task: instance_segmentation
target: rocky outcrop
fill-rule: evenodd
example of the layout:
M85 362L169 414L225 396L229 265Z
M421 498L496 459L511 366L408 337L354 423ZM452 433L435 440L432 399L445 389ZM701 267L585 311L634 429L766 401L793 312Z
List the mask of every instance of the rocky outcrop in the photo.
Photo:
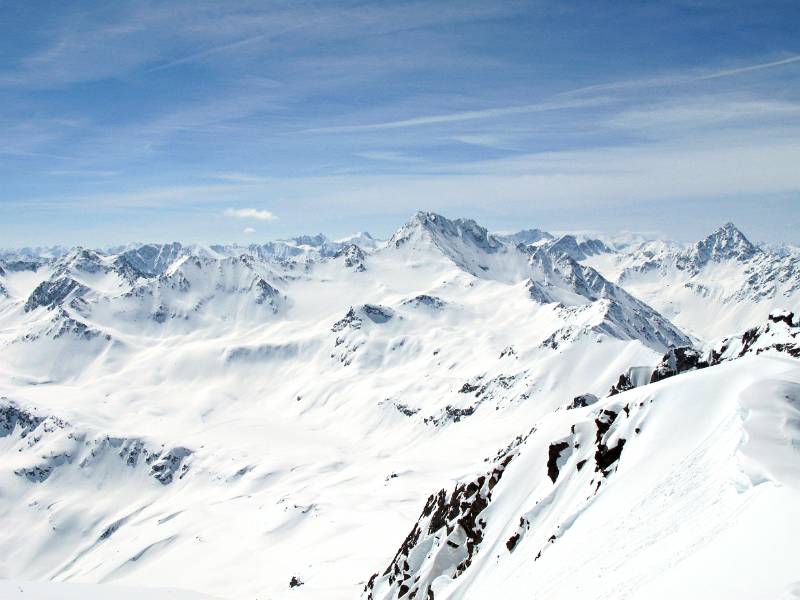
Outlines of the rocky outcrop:
M654 383L675 375L691 370L704 368L709 366L709 362L703 358L701 352L689 347L671 348L664 356L653 372L650 382Z
M359 246L353 244L349 244L336 252L334 258L339 259L341 258L345 267L358 272L362 272L366 271L365 260L366 262L366 256Z
M14 474L32 483L42 484L60 469L69 467L85 470L91 473L96 463L110 459L115 460L132 469L147 468L148 475L165 486L185 477L190 467L189 459L193 454L192 450L183 446L177 446L167 449L154 447L142 438L93 435L87 431L78 430L68 422L51 415L42 415L23 408L5 398L0 398L0 438L9 437L16 440L16 451L22 457L30 457L30 464L15 469Z
M192 451L184 447L176 447L164 452L157 454L151 454L148 458L148 462L151 466L150 474L163 485L167 485L171 483L176 475L182 479L190 467L185 460L192 454Z
M435 310L440 310L445 307L447 303L439 297L425 294L422 294L403 301L403 305L412 307L413 308L427 308Z
M22 408L4 398L0 398L0 437L5 437L15 433L22 439L39 427L46 419Z
M492 500L492 492L526 438L520 436L493 459L490 470L470 480L459 483L451 490L443 489L429 497L418 520L383 573L376 573L371 577L364 590L365 596L368 600L379 598L433 598L431 584L442 574L455 579L469 568L476 554L480 551L486 525L484 513Z
M42 282L37 286L28 298L24 306L25 312L29 312L41 307L48 309L52 309L64 303L67 299L84 295L90 290L86 287L70 277L64 276Z
M549 242L544 246L550 252L563 254L578 262L582 261L591 256L607 253L612 251L600 240L596 239L587 239L579 242L574 235L565 235Z
M343 318L336 322L331 329L332 332L340 332L346 329L360 329L364 323L365 318L371 322L377 324L382 324L387 322L394 317L394 312L390 308L378 305L369 304L365 304L358 307L351 307Z
M572 403L567 406L567 410L575 409L590 406L598 402L598 397L591 393L587 393L575 397L572 402Z
M654 369L650 382L654 383L685 372L704 368L751 354L758 354L769 351L778 352L800 359L800 324L796 323L793 312L782 310L771 313L766 323L746 330L743 334L726 338L716 344L701 350L686 346L670 349Z

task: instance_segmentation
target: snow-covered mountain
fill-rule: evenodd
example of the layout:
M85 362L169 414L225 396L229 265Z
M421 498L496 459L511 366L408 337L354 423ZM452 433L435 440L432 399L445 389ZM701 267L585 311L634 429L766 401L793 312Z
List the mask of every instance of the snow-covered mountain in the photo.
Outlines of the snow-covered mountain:
M754 344L737 346L735 355L717 358L717 366L696 372L688 368L650 384L611 394L589 405L550 413L485 462L481 470L429 496L419 517L386 568L371 577L362 596L368 599L493 597L538 598L647 598L704 597L704 590L722 590L724 597L775 598L796 590L797 563L779 539L791 539L800 533L800 522L791 517L800 496L797 462L800 437L800 371L796 360L769 350L778 326L782 339L794 340L793 356L800 356L800 327L777 319L743 336Z
M800 301L800 254L792 246L760 247L750 242L742 232L730 222L704 239L688 247L656 241L630 246L618 252L598 254L581 259L583 263L592 266L636 296L649 304L688 333L708 341L733 332L738 328L754 325L765 319L770 311L784 307L797 308Z
M495 236L474 221L418 212L385 242L363 233L332 242L322 234L247 246L142 244L103 250L80 248L40 256L9 253L0 259L0 520L0 579L177 588L229 599L295 596L299 598L476 598L519 595L541 589L544 597L639 597L660 593L696 597L711 584L777 598L792 581L787 540L798 533L788 525L800 477L790 460L798 442L794 423L800 379L797 318L774 308L793 295L744 295L729 306L719 297L713 336L699 335L688 300L677 315L659 310L658 280L732 284L730 272L757 268L797 270L797 254L754 246L728 227L690 249L667 243L618 247L588 238L527 230L511 236ZM744 560L776 564L772 581L735 579ZM705 580L696 571L710 553L728 551ZM730 553L730 536L753 540L741 556ZM710 583L682 589L687 573Z

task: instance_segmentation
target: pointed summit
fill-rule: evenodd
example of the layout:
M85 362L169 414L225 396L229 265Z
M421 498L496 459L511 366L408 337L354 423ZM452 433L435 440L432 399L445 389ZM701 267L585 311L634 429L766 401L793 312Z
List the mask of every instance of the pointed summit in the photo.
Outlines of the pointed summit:
M501 242L488 233L487 229L479 225L473 219L457 219L451 220L441 215L430 212L418 212L391 237L390 244L398 248L413 240L422 239L432 242L442 250L450 249L455 243L475 247L487 253L494 253L502 247Z
M693 252L696 256L698 267L710 261L716 262L733 259L742 261L751 258L758 250L733 223L728 222L694 246Z

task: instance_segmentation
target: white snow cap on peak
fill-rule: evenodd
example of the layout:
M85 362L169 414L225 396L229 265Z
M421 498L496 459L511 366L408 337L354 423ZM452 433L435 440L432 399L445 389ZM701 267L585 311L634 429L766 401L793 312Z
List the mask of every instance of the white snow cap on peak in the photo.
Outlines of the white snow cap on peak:
M479 225L473 219L449 219L437 213L419 211L411 219L392 236L390 242L398 247L407 241L422 234L430 238L436 243L458 239L465 243L469 243L477 246L487 252L494 252L502 246L501 242L488 233L487 229Z

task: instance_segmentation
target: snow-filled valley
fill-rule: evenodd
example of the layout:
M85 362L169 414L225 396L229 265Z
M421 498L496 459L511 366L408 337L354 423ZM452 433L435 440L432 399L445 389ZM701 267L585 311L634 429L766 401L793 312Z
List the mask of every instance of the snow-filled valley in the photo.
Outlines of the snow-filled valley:
M800 532L800 249L755 245L730 223L689 247L666 241L597 239L532 230L494 236L475 222L419 212L385 241L363 233L337 242L317 235L244 246L134 245L111 249L6 250L0 258L0 596L38 599L113 597L268 599L693 598L800 599L800 574L795 548Z

